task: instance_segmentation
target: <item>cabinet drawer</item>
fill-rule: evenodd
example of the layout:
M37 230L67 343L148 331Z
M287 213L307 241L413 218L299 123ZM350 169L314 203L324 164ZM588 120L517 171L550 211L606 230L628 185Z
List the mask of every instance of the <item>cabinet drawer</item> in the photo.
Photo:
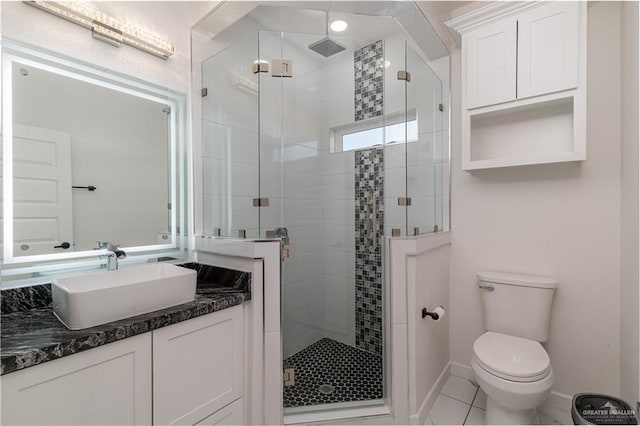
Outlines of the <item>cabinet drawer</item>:
M153 332L153 401L154 423L159 425L176 424L188 424L192 425L242 396L243 378L243 316L242 305L234 307L160 329Z

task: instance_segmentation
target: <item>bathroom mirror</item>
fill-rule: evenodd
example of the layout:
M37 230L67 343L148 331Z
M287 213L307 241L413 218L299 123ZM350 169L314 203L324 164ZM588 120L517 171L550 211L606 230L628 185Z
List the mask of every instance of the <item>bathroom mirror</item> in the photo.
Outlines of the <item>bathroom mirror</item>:
M2 59L3 120L2 179L3 185L2 228L3 264L62 260L96 255L97 240L119 244L128 253L167 253L180 248L180 230L185 228L185 191L180 189L185 183L184 136L184 95L131 78L107 72L27 46L3 40Z

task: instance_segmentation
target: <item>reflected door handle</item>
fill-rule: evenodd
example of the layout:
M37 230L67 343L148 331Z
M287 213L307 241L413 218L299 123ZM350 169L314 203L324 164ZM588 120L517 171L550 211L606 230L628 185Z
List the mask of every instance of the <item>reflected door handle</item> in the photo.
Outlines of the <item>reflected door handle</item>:
M54 248L58 248L67 249L71 247L70 243L66 242L64 242L57 246L54 246Z

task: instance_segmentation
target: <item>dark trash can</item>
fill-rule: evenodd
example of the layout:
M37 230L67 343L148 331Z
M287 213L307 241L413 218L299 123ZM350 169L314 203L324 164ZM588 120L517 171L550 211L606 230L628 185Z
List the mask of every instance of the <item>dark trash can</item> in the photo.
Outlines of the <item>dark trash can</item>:
M635 411L625 402L609 395L580 393L573 397L571 413L574 425L638 425Z

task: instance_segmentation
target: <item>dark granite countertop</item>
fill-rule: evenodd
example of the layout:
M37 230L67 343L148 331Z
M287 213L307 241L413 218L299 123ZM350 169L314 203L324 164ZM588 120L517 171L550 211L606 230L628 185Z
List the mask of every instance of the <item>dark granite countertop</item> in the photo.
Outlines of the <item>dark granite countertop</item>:
M224 279L211 279L212 276L221 276L206 265L190 264L183 266L198 270L198 287L195 301L161 310L81 330L69 330L55 317L50 303L43 306L31 303L24 309L8 309L0 317L0 374L5 374L133 336L240 304L250 299L251 274L237 271ZM50 286L47 293L46 289L40 293L50 295ZM215 268L227 274L230 270ZM15 303L25 305L23 300ZM8 301L5 306L12 305Z

